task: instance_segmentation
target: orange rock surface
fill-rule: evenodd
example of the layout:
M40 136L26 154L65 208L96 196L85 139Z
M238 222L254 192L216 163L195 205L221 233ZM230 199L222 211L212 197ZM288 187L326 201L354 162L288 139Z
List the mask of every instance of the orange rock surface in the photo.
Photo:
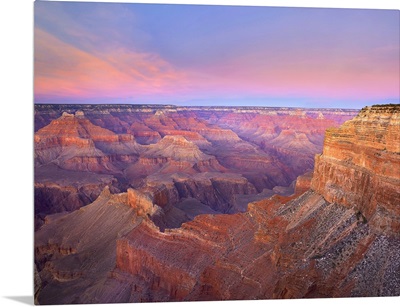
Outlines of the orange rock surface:
M376 106L364 108L357 117L343 124L340 128L327 130L324 144L323 155L317 155L311 188L324 196L326 200L359 210L371 223L378 230L400 233L400 196L399 192L400 180L400 117L398 104L391 106Z

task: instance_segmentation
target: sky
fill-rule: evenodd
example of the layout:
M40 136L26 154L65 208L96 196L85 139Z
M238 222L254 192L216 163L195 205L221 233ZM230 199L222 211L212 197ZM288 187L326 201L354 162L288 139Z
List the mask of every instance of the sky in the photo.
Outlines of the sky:
M34 103L113 103L199 105L322 107L359 108L376 103L398 103L400 94L399 10L391 10L224 6L152 4L36 1L34 7Z

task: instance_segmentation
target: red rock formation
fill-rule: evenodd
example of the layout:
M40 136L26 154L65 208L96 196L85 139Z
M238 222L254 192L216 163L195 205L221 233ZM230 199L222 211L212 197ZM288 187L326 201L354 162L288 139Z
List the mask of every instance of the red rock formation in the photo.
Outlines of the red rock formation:
M252 195L256 193L256 189L246 178L233 174L203 173L193 175L175 174L171 176L159 177L159 176L147 178L141 189L142 192L148 194L154 204L164 209L164 211L169 211L179 203L190 198L196 199L203 207L208 207L207 211L223 213L236 213L238 209L234 206L235 200L238 195ZM186 214L187 210L183 205L179 209ZM181 226L175 220L174 225ZM164 229L160 223L156 225Z
M117 248L117 259L116 266L133 275L139 275L149 284L150 288L166 291L170 296L180 300L186 297L197 282L197 277L202 268L209 263L211 259L210 255L213 248L219 248L215 245L194 236L188 237L185 235L181 236L177 233L172 235L162 233L149 222L143 222L132 235L118 241ZM155 237L159 241L160 247L150 246L145 242L154 242ZM159 248L167 252L164 253L156 253L155 250ZM176 261L172 261L176 255L179 255ZM135 248L130 248L131 244L135 245ZM198 243L193 245L193 240ZM172 265L164 265L169 262ZM183 255L182 249L186 250ZM165 249L166 245L169 249ZM151 267L151 271L147 270Z
M166 135L163 139L155 144L149 145L138 160L137 162L131 165L126 169L125 174L129 179L134 180L139 176L146 176L152 174L173 174L179 172L183 172L187 174L193 174L201 172L223 172L227 170L220 165L214 156L208 155L202 152L197 145L180 135Z
M162 138L159 132L155 131L144 124L140 122L134 122L130 127L130 131L141 144L150 144L158 142Z
M162 157L171 158L177 161L196 161L203 160L211 158L211 157L203 153L193 142L189 141L184 137L180 135L166 135L161 141L154 145L150 145L144 155L151 157Z
M113 160L118 160L118 154L122 156L121 159L126 160L128 155L137 155L140 150L132 135L118 135L109 130L94 125L84 116L83 112L79 112L75 115L64 112L61 117L51 122L48 126L44 127L35 133L35 159L41 164L53 162L66 169L91 171L98 172L119 172L113 164Z
M85 115L94 125L102 127L112 131L117 134L125 134L130 132L130 125L126 122L117 116L113 114L108 110L89 110L91 112L85 111Z
M300 176L296 179L295 190L295 194L301 194L305 192L310 189L312 177L313 177L313 172L309 172L305 174Z
M311 187L323 196L330 202L335 202L360 211L371 224L382 231L400 233L400 195L398 190L400 185L400 118L398 106L375 106L364 108L357 117L347 122L337 129L327 129L323 154L316 157L316 165Z
M35 154L37 163L56 163L63 168L116 174L120 177L128 174L129 182L139 182L143 177L156 173L165 174L177 172L193 173L215 171L222 172L229 171L242 174L261 192L265 188L271 189L276 185L287 186L298 176L313 168L313 155L321 150L323 132L327 127L337 125L337 121L348 116L354 111L332 110L305 110L284 108L187 108L114 105L96 105L91 107L80 105L51 106L43 105L34 110L37 122L45 123L53 117L59 116L63 110L72 113L78 112L75 117L66 114L35 134ZM194 163L172 157L170 151L164 158L155 145L151 155L142 154L143 150L151 153L152 150L138 145L132 135L142 144L154 144L160 141L162 136L181 136L198 147L194 151L198 157L206 155L213 157L207 160L202 158ZM180 156L184 155L183 151L193 152L188 146L180 146L177 152Z
M153 211L153 204L150 198L144 194L139 191L132 189L128 189L127 192L127 201L130 206L134 209L138 216L145 216L150 215Z
M100 287L101 281L106 279L110 271L115 266L116 252L116 239L120 236L125 234L137 224L139 220L134 209L127 204L127 193L111 194L108 188L105 188L95 202L71 213L55 216L35 234L35 262L41 281L41 289L37 295L37 299L40 304L61 304L83 302L96 302L95 289Z
M110 186L110 190L114 193L120 192L120 185L117 180L112 175L96 174L85 172L64 170L59 168L53 164L36 166L35 171L34 197L35 209L35 229L38 229L44 222L45 215L67 211L68 212L76 210L83 206L91 203L98 197L100 193L106 186Z
M180 136L184 137L188 141L192 142L198 146L209 146L210 144L206 139L197 132L184 130L168 129L160 129L158 132L163 136Z
M38 131L35 136L38 141L46 137L60 136L60 140L61 142L65 141L67 145L68 144L76 139L91 139L94 141L118 141L118 136L114 133L106 129L94 125L84 116L82 112L79 112L75 115L64 112L61 117L55 120L49 125L43 128Z

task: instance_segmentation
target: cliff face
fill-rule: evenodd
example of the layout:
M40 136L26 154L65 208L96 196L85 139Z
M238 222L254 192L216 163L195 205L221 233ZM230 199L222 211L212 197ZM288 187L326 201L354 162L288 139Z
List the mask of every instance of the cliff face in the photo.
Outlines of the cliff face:
M109 186L112 193L119 193L121 186L113 176L104 174L94 174L86 172L65 170L61 169L55 165L46 165L35 169L34 199L35 203L35 229L37 229L46 222L46 215L57 213L74 211L93 202L100 194L105 187Z
M400 232L400 195L399 191L400 181L400 115L398 105L390 106L376 106L364 108L357 117L345 123L339 128L332 128L327 130L324 144L323 155L317 155L311 188L324 196L327 201L337 203L360 211L375 229L380 231L398 233Z

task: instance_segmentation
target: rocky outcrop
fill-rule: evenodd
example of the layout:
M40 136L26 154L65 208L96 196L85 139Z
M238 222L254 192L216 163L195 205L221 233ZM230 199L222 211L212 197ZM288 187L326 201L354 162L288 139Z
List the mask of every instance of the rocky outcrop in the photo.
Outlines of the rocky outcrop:
M355 111L344 112L340 110L307 110L284 108L280 109L268 110L261 108L257 112L249 108L246 112L242 110L234 112L223 112L213 123L225 128L229 128L236 133L241 139L258 146L272 160L274 165L278 165L281 178L272 184L279 185L288 185L300 175L313 169L314 163L314 154L322 151L324 133L327 128L336 127L340 124L356 115ZM277 174L269 175L269 179L277 178ZM269 168L267 173L271 174ZM270 186L263 186L269 188L273 188ZM263 155L258 154L259 158ZM259 173L257 177L261 177Z
M34 191L35 215L35 230L39 229L42 225L46 223L46 215L63 212L70 212L78 209L94 201L98 196L104 186L88 186L86 185L79 188L72 186L62 186L55 184L43 183L35 184Z
M194 197L217 212L226 213L230 212L231 208L230 207L232 199L236 194L248 194L255 193L254 187L244 178L240 178L216 176L217 177L205 178L202 180L175 180L174 185L179 195L183 198Z
M117 258L116 267L134 276L140 276L150 288L156 289L156 292L165 292L167 296L171 296L176 298L176 300L181 300L186 297L197 282L197 277L202 268L212 260L212 250L219 247L214 244L212 245L208 242L194 236L188 237L177 232L172 235L159 232L156 228L147 222L143 222L134 233L117 242ZM160 246L148 246L147 242L159 242ZM165 253L154 253L159 247ZM177 261L170 261L178 255ZM156 293L156 297L164 295ZM185 249L184 255L180 250ZM194 240L198 244L191 244ZM133 244L136 248L129 248ZM145 301L146 294L142 297ZM168 249L164 248L168 245Z
M204 147L212 145L204 138L204 137L197 132L193 131L185 130L173 129L169 129L161 128L161 129L157 131L164 137L165 136L180 136L193 143L200 147ZM194 127L190 127L189 129L190 129Z
M279 230L270 230L269 241L265 237L261 240L262 235L256 235L257 231L268 224L265 219L266 215L258 209L253 210L253 205L246 214L230 215L205 215L196 217L193 221L183 224L180 229L166 230L163 234L147 223L143 223L132 231L129 235L118 241L116 272L128 272L135 278L143 279L146 288L152 289L151 296L144 292L135 292L135 300L140 301L152 301L154 296L160 301L194 300L248 299L265 298L265 291L273 291L273 281L276 276L271 257L272 240L271 235L278 236Z
M65 169L109 173L118 173L119 171L113 162L122 161L133 161L140 151L140 146L135 141L132 135L124 134L118 135L109 130L93 124L87 119L82 111L77 111L75 115L64 112L59 118L54 120L48 125L40 129L36 132L34 137L35 147L35 160L38 165L50 163L54 163Z
M117 238L126 234L137 225L140 219L133 208L129 206L127 193L111 194L107 186L93 203L71 213L53 216L50 221L35 233L35 262L38 272L36 279L40 287L36 294L38 304L60 304L86 302L96 302L96 290L103 288L103 282L115 265L116 257L116 242Z
M146 144L146 145L158 142L162 138L159 132L152 129L143 123L137 122L133 122L129 130L135 138L140 144Z
M127 201L130 206L135 210L138 216L142 216L143 217L152 214L153 210L153 204L150 198L144 194L139 191L132 189L128 189L127 192Z
M400 242L399 238L389 233L383 234L377 234L370 223L358 212L352 208L347 208L341 205L327 202L321 195L311 191L285 204L277 211L275 223L279 221L285 230L278 238L271 256L277 275L271 298L301 298L367 296L394 296L399 294L400 288L400 280L396 276L400 271L399 260Z
M200 160L207 160L211 158L211 157L202 152L193 142L189 141L184 137L180 135L167 135L161 140L156 144L150 145L144 155L148 157L156 157L171 158L177 161L185 161L196 162Z
M297 194L301 194L305 192L310 189L311 183L313 176L313 172L307 172L307 173L298 177L297 177L295 185L295 193Z
M163 231L168 228L179 228L185 222L189 221L199 214L210 213L220 214L221 213L228 213L230 214L243 211L247 208L247 203L244 199L257 199L257 192L255 188L246 178L233 174L205 173L201 173L196 175L174 174L170 176L161 177L157 176L149 176L143 184L138 190L128 189L128 193L132 193L146 204L146 214L141 214L150 216L151 220Z
M155 298L162 301L199 300L222 300L281 298L332 297L396 295L400 294L399 265L400 239L395 237L376 233L360 215L352 209L326 202L322 196L313 192L308 192L295 199L277 197L251 204L247 213L234 215L209 215L199 216L192 221L182 225L180 229L168 230L163 233L146 222L131 231L129 235L118 241L117 248L117 263L116 272L127 272L133 277L126 282L134 283L140 280L143 289L151 289L151 295L146 291L137 291L131 301L151 301Z
M35 170L34 199L35 211L35 229L37 229L46 222L46 215L64 212L71 212L91 203L97 198L105 187L109 186L112 193L119 193L120 189L124 189L112 175L94 174L86 172L62 170L53 164L49 165L37 166Z
M358 116L342 125L339 129L327 129L323 154L316 157L316 163L311 188L322 195L330 202L334 202L356 210L360 211L377 231L400 233L400 195L398 189L400 185L400 105L395 105L365 107Z
M172 174L180 172L188 174L192 174L204 172L222 172L227 170L220 165L215 156L209 155L202 152L196 144L180 135L165 135L160 141L155 144L148 145L147 147L135 163L128 166L125 172L128 179L134 180L139 176L145 176L158 173L161 174Z

